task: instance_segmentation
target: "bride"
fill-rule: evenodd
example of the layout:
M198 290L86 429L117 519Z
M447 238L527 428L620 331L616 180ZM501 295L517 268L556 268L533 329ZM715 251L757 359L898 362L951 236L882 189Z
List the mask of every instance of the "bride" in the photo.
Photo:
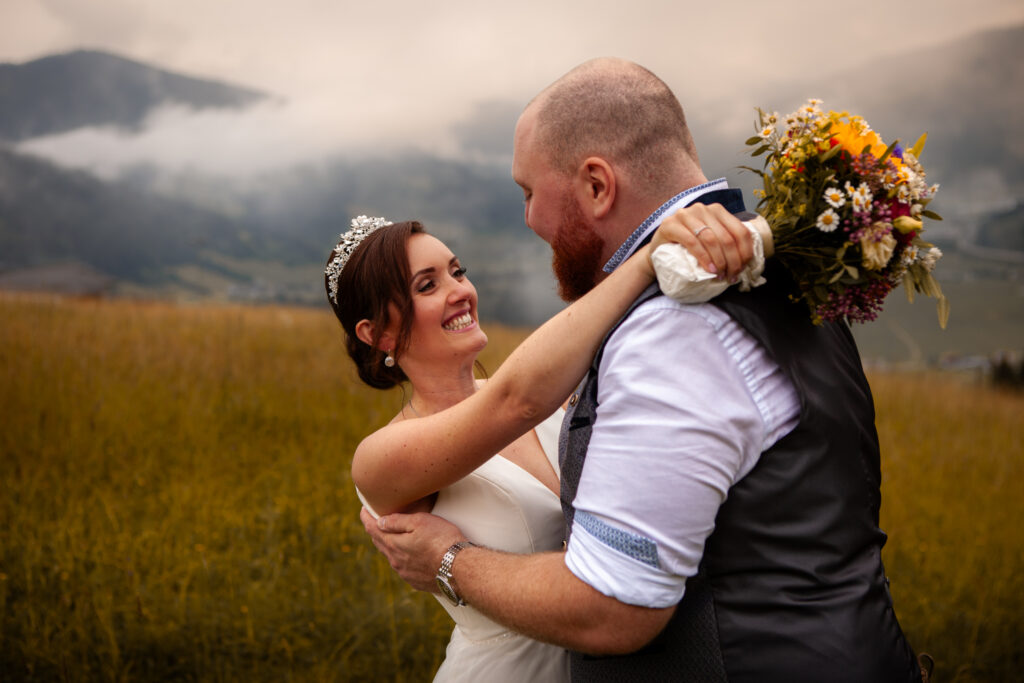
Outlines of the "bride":
M415 221L392 224L381 218L357 217L331 253L324 276L329 301L346 334L346 349L364 383L383 390L408 381L411 396L387 426L364 439L352 462L353 479L366 508L376 515L428 510L458 525L474 543L514 553L533 553L562 547L563 519L558 494L558 437L562 414L560 405L583 376L602 337L654 278L648 251L664 242L694 243L679 213L663 222L653 240L593 290L540 327L509 358L489 382L474 378L475 360L488 341L477 319L477 294L457 256ZM456 624L435 681L569 681L567 651L510 631L463 603L439 581L443 594L436 596ZM720 244L733 258L697 252L704 266L713 263L728 278L728 261L735 263L747 231L738 224L728 227L735 242ZM427 457L405 447L411 441L442 444L461 441L459 452L475 455L455 457L441 449ZM461 403L465 410L447 412L444 420L419 420Z

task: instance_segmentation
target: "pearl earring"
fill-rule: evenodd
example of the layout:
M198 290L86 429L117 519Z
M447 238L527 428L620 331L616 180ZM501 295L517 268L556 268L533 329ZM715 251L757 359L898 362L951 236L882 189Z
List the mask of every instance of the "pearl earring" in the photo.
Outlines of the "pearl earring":
M389 368L394 367L395 363L395 360L390 351L388 351L386 356L384 360L384 365Z

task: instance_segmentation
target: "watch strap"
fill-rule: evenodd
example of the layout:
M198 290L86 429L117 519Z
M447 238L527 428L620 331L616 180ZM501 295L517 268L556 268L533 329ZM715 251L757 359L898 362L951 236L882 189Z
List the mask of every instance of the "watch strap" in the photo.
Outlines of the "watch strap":
M465 548L478 545L469 541L459 541L448 548L444 555L440 566L437 573L437 579L442 580L450 588L456 599L456 605L462 605L466 604L458 594L452 582L452 568L456 555Z

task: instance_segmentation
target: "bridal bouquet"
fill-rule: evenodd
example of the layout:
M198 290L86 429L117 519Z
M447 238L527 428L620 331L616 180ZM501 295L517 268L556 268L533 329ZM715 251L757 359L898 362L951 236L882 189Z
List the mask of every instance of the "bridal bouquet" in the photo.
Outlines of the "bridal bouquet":
M758 134L746 141L754 158L766 154L763 170L745 167L761 176L764 188L754 192L761 198L757 209L770 225L774 256L790 273L814 322L845 320L861 322L874 321L891 289L902 283L911 302L916 291L938 299L939 325L945 327L950 307L931 273L942 252L921 238L924 218L942 220L926 208L939 186L928 186L919 159L927 136L923 135L911 149L903 149L895 142L886 146L863 118L844 112L822 111L819 100L812 100L785 118L759 110Z

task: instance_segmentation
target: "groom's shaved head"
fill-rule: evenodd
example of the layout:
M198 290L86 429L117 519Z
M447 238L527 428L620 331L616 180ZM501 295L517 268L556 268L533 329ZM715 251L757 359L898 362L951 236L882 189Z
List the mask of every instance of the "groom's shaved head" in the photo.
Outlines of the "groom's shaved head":
M648 70L634 63L614 58L598 58L579 65L541 92L530 104L536 111L536 139L552 167L564 173L571 173L582 160L589 156L597 156L624 167L631 176L643 180L643 186L654 192L676 191L676 179L690 166L699 169L698 156L680 103L665 83Z

